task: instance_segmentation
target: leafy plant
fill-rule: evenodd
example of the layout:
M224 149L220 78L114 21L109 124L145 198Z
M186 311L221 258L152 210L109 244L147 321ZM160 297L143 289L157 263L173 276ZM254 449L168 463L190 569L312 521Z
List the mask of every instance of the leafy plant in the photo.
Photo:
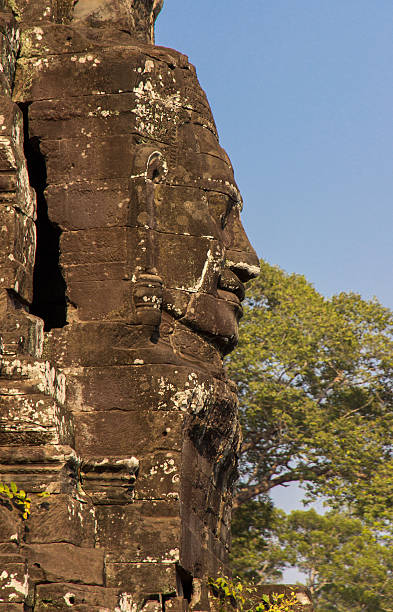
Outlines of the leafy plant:
M241 612L294 612L299 602L293 592L290 597L283 594L273 593L269 595L265 594L259 595L255 586L251 583L243 582L237 578L233 580L226 576L220 576L215 579L209 577L209 582L214 596L220 600L219 612L225 612L226 610L235 609Z
M26 520L29 518L31 509L31 498L27 496L26 492L22 489L18 489L18 488L15 482L11 482L9 485L5 483L0 482L0 498L13 505L21 514L23 519ZM46 491L38 494L39 497L47 497L51 494Z
M258 604L255 609L255 612L294 612L299 604L299 602L296 597L295 593L292 592L290 597L288 597L283 594L279 594L273 593L269 595L265 594L264 593L261 597L262 602Z

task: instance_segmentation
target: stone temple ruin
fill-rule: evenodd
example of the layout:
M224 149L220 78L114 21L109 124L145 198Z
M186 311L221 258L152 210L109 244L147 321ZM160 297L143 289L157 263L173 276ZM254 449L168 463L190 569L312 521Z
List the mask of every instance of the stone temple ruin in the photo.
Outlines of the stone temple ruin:
M219 144L213 117L192 65L182 53L153 45L153 27L163 0L0 0L1 63L0 140L0 313L1 355L0 482L14 483L32 498L31 512L26 521L11 502L0 503L0 612L51 610L110 611L208 609L206 579L227 563L231 498L239 439L235 392L222 367L222 357L235 346L245 282L258 273L258 261L239 220L241 201L229 159Z

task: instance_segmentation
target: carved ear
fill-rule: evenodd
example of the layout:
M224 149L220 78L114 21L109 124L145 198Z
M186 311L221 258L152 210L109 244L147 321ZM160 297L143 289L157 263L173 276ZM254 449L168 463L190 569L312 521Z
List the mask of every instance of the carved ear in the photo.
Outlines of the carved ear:
M147 162L145 174L145 182L161 183L163 182L168 172L168 167L165 159L161 152L157 151L153 151L150 155Z
M137 208L138 220L143 215L144 230L147 230L144 240L144 263L140 262L139 271L133 287L133 318L135 323L144 327L147 335L150 337L156 333L161 322L163 281L158 274L155 266L156 262L156 248L154 232L155 224L155 218L154 195L157 184L164 182L168 169L165 158L161 152L151 147L144 146L139 148L135 154L131 178L137 185L137 196L134 204Z
M168 173L168 166L165 158L162 152L151 146L139 146L135 153L132 165L131 179L144 178L145 182L159 183L163 182Z

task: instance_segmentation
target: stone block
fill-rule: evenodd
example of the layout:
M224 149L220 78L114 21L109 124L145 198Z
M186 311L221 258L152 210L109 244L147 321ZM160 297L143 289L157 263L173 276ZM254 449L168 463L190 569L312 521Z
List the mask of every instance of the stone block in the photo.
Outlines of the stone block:
M176 586L176 568L175 564L153 563L133 563L109 562L106 564L107 576L107 586L115 588L119 588L133 594L137 597L141 595L145 597L155 594L170 595L175 595L177 591Z
M59 132L66 134L69 139L82 137L92 139L109 136L131 134L136 131L136 116L133 110L135 105L135 96L132 92L123 94L93 95L78 98L77 106L73 98L66 98L51 100L38 100L32 103L29 112L31 135L39 134L41 138L51 140L58 138Z
M132 92L138 81L138 76L134 66L138 64L141 52L130 47L120 50L110 49L103 50L93 49L86 53L72 53L56 55L47 55L42 58L23 58L19 60L14 92L14 98L16 102L20 102L37 99L41 100L58 99L60 89L63 97L67 97L67 92L71 92L69 97L99 95L112 94L121 92Z
M128 242L127 238L129 233L125 227L97 227L95 228L77 231L64 232L61 237L61 263L65 266L87 264L96 264L100 263L105 264L123 262L128 261L130 256L128 249ZM140 237L135 237L136 240Z
M69 492L74 492L77 475L78 461L74 450L67 446L55 445L47 445L43 446L0 446L0 480L8 483L12 481L16 482L20 488L30 493L39 493L47 490L52 493Z
M129 457L107 456L103 458L102 456L83 456L83 461L81 467L81 480L83 484L83 489L95 505L106 504L128 504L132 501L134 486L139 470L139 461L134 457Z
M5 288L12 289L27 301L31 301L32 297L32 282L36 240L34 220L10 206L0 206L0 221L1 225L0 234L0 288Z
M82 501L69 495L59 494L54 494L41 500L34 499L26 531L26 543L31 544L67 543L81 547L94 548L94 516L91 501L87 498Z
M127 179L130 175L130 160L134 144L132 136L123 134L115 136L110 135L105 138L96 139L80 136L74 139L46 140L41 143L41 152L48 159L47 166L48 180L52 185L84 180Z
M3 69L0 90L3 93L11 96L11 88L14 78L17 59L17 54L19 45L15 35L18 28L14 16L10 13L2 13L0 19L0 28L1 32L0 37L0 59Z
M135 500L158 500L175 501L179 500L181 485L180 481L181 465L181 456L179 452L169 451L158 451L144 454L139 457L140 461L140 468L138 477L135 486Z
M203 409L203 403L202 396L210 391L212 380L208 375L198 371L191 374L189 368L185 367L162 364L160 368L160 374L158 378L156 366L148 364L139 365L84 368L66 376L70 386L68 393L68 404L72 409L81 410L83 405L85 410L110 410L115 409L135 411L139 410L142 405L146 410L171 411L192 411L193 406Z
M172 412L163 412L143 411L143 416L136 412L113 410L108 412L84 413L74 415L75 439L75 447L79 455L96 455L98 450L101 457L109 456L128 457L156 451L175 451L181 449L183 416ZM163 436L163 431L167 431L167 435Z
M72 583L59 583L55 584L45 584L37 585L36 592L35 611L42 612L49 610L65 610L69 608L76 610L80 610L93 611L97 610L114 612L119 601L118 589L113 589L101 587L83 585Z
M143 326L130 325L123 321L90 321L88 322L72 322L59 333L58 330L53 330L46 338L43 357L52 363L56 363L59 368L68 367L77 368L81 366L88 367L100 366L100 367L128 365L163 364L184 365L182 359L174 353L171 347L163 344L155 345L150 341L150 335Z
M80 321L101 321L117 319L118 320L129 321L131 317L132 302L131 293L131 282L128 280L115 280L89 280L74 282L68 286L67 293L68 299L75 305Z
M22 113L18 106L13 102L9 95L0 94L0 103L2 119L0 126L1 143L0 146L0 170L7 171L16 170L20 164L22 158L23 148L23 126ZM0 50L4 41L3 34L0 34Z
M129 201L128 180L120 180L111 179L102 181L83 180L73 184L49 185L45 192L49 217L55 221L65 231L89 229L100 227L125 226L129 215Z
M52 543L50 544L37 544L25 545L22 549L28 559L28 568L30 578L35 582L74 582L86 584L102 586L104 579L104 552L98 549L88 548L82 548L66 543Z
M0 506L0 542L20 542L23 531L22 517L18 510L5 501ZM0 555L3 555L2 551L0 549Z
M222 212L217 207L213 208L209 207L207 200L202 197L199 189L187 187L180 187L175 190L170 185L158 184L155 189L154 200L157 212L156 219L156 229L161 232L181 235L204 236L208 239L213 239L220 235L222 229L218 220ZM138 225L143 221L143 217L138 217L144 212L144 203L143 186L138 186L137 191L138 198L133 197L130 213L131 224Z
M25 563L15 563L6 561L1 563L0 586L0 602L8 602L12 604L23 603L27 595L28 589L28 578ZM0 563L2 560L0 556Z
M4 394L0 389L0 444L31 445L36 445L49 443L58 444L63 442L60 431L61 427L61 419L65 417L64 412L53 399L42 394L15 394L9 391Z
M106 562L136 562L149 563L164 562L172 563L179 560L180 538L181 530L180 515L167 517L159 514L161 508L165 511L167 504L163 502L156 502L154 513L146 514L147 503L136 503L129 506L102 506L96 509L97 541L97 546L106 550Z
M23 308L18 308L19 304L16 304L12 297L7 290L0 290L0 308L1 334L3 341L3 356L9 357L18 355L19 359L22 354L34 357L41 357L43 341L43 321L37 317L28 313Z

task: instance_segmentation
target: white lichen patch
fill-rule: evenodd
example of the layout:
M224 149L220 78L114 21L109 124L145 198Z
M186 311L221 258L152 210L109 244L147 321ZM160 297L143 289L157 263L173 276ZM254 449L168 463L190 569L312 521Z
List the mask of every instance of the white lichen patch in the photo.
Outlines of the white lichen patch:
M137 612L138 608L138 604L134 603L132 595L125 592L119 595L119 600L118 605L115 609L114 612Z
M248 275L253 276L258 276L260 272L260 267L256 265L251 265L244 262L235 262L228 260L225 261L225 266L232 269L237 270L243 271L247 272Z
M180 557L180 552L178 548L174 548L167 552L166 556L162 559L162 563L169 564L175 563L179 561Z
M158 91L155 87L156 83L148 78L142 80L133 90L135 94L137 101L136 107L132 111L136 117L136 127L140 132L153 137L157 136L162 130L164 124L169 125L169 124L178 125L179 121L179 111L184 102L179 91L171 93L165 93L165 90ZM144 71L148 73L152 71L154 67L154 63L147 60Z
M2 364L3 373L11 377L17 373L22 379L28 379L35 386L37 390L46 394L52 397L61 404L65 404L66 392L66 378L64 373L58 371L47 361L38 361L32 362L16 359L3 359Z
M43 32L42 28L38 27L34 27L33 29L33 33L38 41L41 41L43 37L44 32Z
M139 467L139 460L135 457L131 456L133 457L128 458L124 458L116 460L115 463L118 465L122 465L126 467L130 472L135 472Z
M65 602L68 607L73 607L74 603L75 594L71 592L67 592L63 597Z
M191 373L189 376L189 381L185 383L184 389L178 391L170 398L170 402L176 410L197 414L206 409L211 405L214 399L214 389L213 385L207 384L206 386L204 382L198 382L198 377L196 373Z
M114 116L119 116L120 112L117 110L104 109L100 106L97 107L97 108L91 111L89 111L88 116L91 117L101 117L106 118Z
M24 581L22 582L17 579L17 574L12 572L9 574L4 570L0 575L0 581L4 581L4 584L1 585L1 590L8 589L15 592L8 595L9 600L15 599L19 595L26 597L28 593L28 574L24 574Z

